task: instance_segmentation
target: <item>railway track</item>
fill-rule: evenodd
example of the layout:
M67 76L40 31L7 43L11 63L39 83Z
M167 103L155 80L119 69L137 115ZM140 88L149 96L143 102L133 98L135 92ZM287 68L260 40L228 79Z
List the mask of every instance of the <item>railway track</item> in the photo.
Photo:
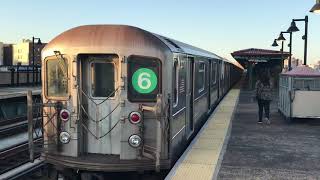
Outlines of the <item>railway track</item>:
M26 163L14 169L3 174L0 174L0 179L3 180L37 180L35 179L43 180L43 173L47 166L46 165L43 160L37 159L32 163Z
M19 122L14 122L14 123L2 126L0 126L0 135L1 139L5 137L11 136L22 132L27 132L28 128L28 124L27 120L24 119ZM33 127L35 128L39 128L40 126L40 124L37 124ZM34 121L36 121L35 119Z
M1 139L5 137L6 137L16 134L20 132L27 132L28 124L27 120L23 120L19 122L14 122L14 123L2 126L0 126L0 135Z
M16 146L5 149L0 152L0 174L2 174L19 166L28 162L29 162L29 154L28 143L27 141L16 145ZM42 143L42 138L35 139L35 144L38 145L41 143ZM40 153L36 153L35 156L36 158L40 157Z

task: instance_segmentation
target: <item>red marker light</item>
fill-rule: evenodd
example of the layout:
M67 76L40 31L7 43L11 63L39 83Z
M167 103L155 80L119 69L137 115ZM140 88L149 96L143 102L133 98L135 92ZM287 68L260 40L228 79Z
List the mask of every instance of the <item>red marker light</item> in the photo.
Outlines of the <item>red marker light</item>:
M64 109L60 111L60 119L64 121L68 121L69 120L70 112L68 110Z
M141 120L141 114L138 112L131 112L129 116L129 119L131 123L136 124L140 122Z

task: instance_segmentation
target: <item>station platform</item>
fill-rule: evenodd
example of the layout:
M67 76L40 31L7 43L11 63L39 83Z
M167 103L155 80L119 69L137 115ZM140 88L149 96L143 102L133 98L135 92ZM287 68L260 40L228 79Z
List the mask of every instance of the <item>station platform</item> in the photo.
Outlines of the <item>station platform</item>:
M218 172L228 139L230 132L231 122L233 115L233 113L236 107L240 91L239 86L234 87L236 88L231 89L228 93L219 104L208 120L190 144L188 148L177 162L168 175L167 174L166 180L179 180L212 179L216 179Z
M320 123L319 119L297 119L293 122L289 124L285 121L278 111L277 106L277 94L276 91L270 109L270 114L271 126L265 124L261 125L257 124L258 118L258 109L257 102L253 99L254 92L242 88L236 112L232 121L232 129L230 138L225 155L224 155L221 167L217 178L223 180L237 179L241 180L254 179L259 179L263 180L272 179L282 180L305 179L309 180L320 179L320 143L319 139L320 135Z
M254 91L246 89L245 83L241 89L233 89L229 92L203 127L198 134L167 176L166 180L212 179L231 180L235 179L239 180L258 179L264 180L271 179L285 179L289 180L296 179L320 179L320 143L319 139L320 135L320 121L316 119L297 119L289 125L280 114L277 108L278 98L277 91L274 92L274 97L270 109L270 115L271 125L257 123L258 119L258 108L256 100L254 98Z
M28 91L28 90L32 90L32 94L35 95L40 95L41 93L41 86L36 86L32 87L0 87L0 99L5 99L19 97L26 96Z

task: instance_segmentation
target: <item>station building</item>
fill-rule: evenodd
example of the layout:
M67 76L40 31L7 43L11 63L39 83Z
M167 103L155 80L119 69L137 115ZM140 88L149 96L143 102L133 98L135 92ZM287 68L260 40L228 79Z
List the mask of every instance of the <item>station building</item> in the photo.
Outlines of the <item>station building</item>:
M11 44L4 44L3 47L3 64L1 65L9 66L13 64L13 45Z
M19 63L21 63L21 65L32 65L33 53L33 44L31 40L27 39L23 39L22 42L20 42L16 44L13 45L13 60L12 65L16 65ZM35 65L40 65L41 63L41 50L44 48L45 44L46 43L39 44L35 42L34 45L34 51L35 61L34 59Z

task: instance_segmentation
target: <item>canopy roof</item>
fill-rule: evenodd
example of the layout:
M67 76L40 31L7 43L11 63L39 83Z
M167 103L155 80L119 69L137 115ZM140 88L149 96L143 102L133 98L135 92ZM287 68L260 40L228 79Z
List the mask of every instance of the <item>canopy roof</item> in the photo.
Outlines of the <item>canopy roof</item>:
M320 77L320 72L319 72L315 70L310 67L303 65L301 66L299 66L293 69L292 70L285 73L281 73L284 75L293 76L310 77Z
M289 53L287 52L283 52L283 58L281 51L278 51L263 49L249 48L251 49L247 49L236 51L230 54L244 67L246 67L248 61L249 62L265 62L276 61L280 61L287 58L289 55Z
M263 49L249 48L251 49L246 49L238 51L233 52L232 55L232 56L245 57L251 58L252 57L277 57L281 56L281 51L279 51ZM289 52L283 52L284 55L289 56Z

